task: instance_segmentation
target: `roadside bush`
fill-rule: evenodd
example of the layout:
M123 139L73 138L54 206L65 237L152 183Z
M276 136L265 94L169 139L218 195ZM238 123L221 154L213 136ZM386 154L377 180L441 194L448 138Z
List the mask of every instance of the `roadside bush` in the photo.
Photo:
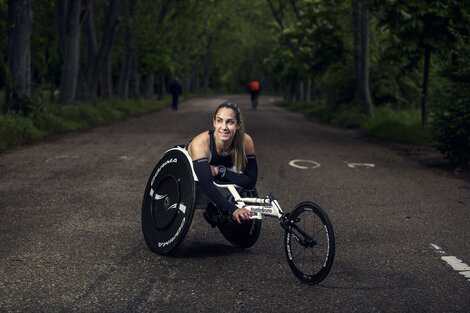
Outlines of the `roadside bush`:
M470 165L470 88L462 86L449 105L447 110L438 113L433 124L434 135L437 149L441 151L445 156L449 163L453 167L466 167Z
M470 28L470 15L467 10L463 15L465 22L461 26L462 28L451 25L452 34L457 38L453 53L453 62L447 75L449 83L444 86L439 107L443 108L436 116L434 123L432 123L437 149L442 152L451 166L465 168L470 167L470 87L469 83L470 77L470 38L469 34Z
M407 110L394 110L388 107L375 108L373 118L365 119L362 126L370 135L380 139L416 144L430 144L432 139L429 131L421 127L421 115L420 111L411 109Z
M101 125L128 117L160 110L169 104L169 100L158 101L154 100L144 100L112 101L100 102L96 105L85 103L78 103L73 105L63 106L47 103L41 100L35 99L31 104L28 115L13 113L9 113L4 115L0 114L0 151L13 146L52 135L97 125Z
M4 115L0 115L0 151L8 147L21 143L25 142L32 139L36 139L44 137L46 134L42 131L36 128L32 120L26 117L21 116L14 114L8 114Z

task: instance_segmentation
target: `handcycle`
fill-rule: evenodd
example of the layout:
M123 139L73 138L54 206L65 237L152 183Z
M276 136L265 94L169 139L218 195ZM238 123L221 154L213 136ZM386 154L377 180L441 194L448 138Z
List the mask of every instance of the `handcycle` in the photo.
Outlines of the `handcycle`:
M251 211L251 219L240 224L234 223L227 223L216 225L222 234L232 245L242 248L248 248L255 244L260 234L263 216L278 218L280 225L284 231L284 247L289 267L296 277L303 282L310 284L317 284L326 278L333 264L335 253L335 238L332 224L327 214L316 204L312 202L300 202L289 214L283 211L275 195L271 192L264 197L258 197L256 189L248 190L232 184L224 184L213 182L224 194L239 207L244 207ZM201 208L208 201L197 187L198 179L194 171L191 158L184 146L177 146L166 151L154 168L148 180L145 190L142 205L142 230L147 245L153 252L163 255L169 255L176 249L183 240L191 224L196 207Z

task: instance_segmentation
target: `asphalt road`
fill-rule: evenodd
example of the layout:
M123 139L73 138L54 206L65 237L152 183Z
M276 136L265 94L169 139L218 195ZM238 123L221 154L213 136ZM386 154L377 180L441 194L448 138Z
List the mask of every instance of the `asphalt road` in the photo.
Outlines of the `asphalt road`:
M59 136L36 144L16 148L0 154L0 312L470 312L470 191L470 183L435 169L427 168L392 151L384 146L371 143L355 132L336 129L315 123L299 114L290 112L274 105L269 97L261 97L259 111L249 109L248 96L226 96L192 99L181 104L178 112L166 110L105 126ZM174 257L159 256L150 251L143 240L140 221L142 194L150 172L162 153L176 144L185 143L194 135L209 128L214 107L225 98L240 104L245 114L247 131L255 139L259 169L258 189L261 195L273 190L287 212L302 200L316 201L327 211L334 225L336 236L336 260L329 275L319 286L304 285L294 277L288 267L282 245L283 232L275 219L265 219L259 240L251 249L242 250L232 247L219 232L204 221L201 211L197 211L187 236ZM310 168L302 169L291 166L288 162L298 159L315 161L321 166L314 168L307 162L296 163Z

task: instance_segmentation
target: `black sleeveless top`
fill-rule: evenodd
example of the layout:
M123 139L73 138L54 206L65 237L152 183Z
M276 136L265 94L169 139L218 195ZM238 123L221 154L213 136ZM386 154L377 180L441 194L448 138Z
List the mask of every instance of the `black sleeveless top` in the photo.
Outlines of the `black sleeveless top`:
M219 155L216 150L214 134L214 130L209 130L210 142L210 147L209 147L211 154L211 156L209 164L212 165L217 165L215 166L221 165L225 166L227 168L232 168L234 165L232 161L231 155L223 156Z

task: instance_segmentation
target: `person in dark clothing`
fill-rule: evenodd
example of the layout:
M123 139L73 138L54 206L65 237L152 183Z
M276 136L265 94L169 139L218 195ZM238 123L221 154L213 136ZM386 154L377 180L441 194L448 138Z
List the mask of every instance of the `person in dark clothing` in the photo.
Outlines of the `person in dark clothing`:
M182 93L182 86L178 79L174 79L170 84L169 86L169 90L172 95L172 108L173 110L177 110L178 109L178 105L179 97Z
M213 117L213 130L205 131L194 137L188 146L188 151L193 161L194 170L198 178L199 184L205 194L212 203L203 215L212 226L229 221L240 223L244 220L250 220L251 212L243 207L238 207L232 202L225 198L213 184L214 180L232 183L248 189L254 189L257 180L258 170L253 139L245 133L242 115L239 108L236 104L227 101L218 106Z

